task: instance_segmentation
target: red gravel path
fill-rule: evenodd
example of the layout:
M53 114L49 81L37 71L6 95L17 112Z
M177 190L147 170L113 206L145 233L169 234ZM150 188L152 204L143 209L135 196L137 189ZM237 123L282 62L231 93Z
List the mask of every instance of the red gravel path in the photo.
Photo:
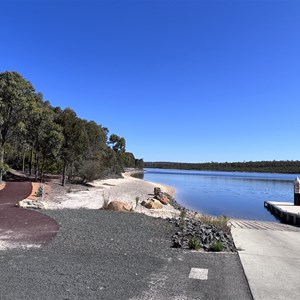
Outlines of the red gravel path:
M26 198L31 194L32 186L31 182L6 182L5 188L0 191L0 249L13 247L37 247L47 245L56 235L59 229L59 224L51 218L39 212L28 209L23 209L14 206L17 202Z

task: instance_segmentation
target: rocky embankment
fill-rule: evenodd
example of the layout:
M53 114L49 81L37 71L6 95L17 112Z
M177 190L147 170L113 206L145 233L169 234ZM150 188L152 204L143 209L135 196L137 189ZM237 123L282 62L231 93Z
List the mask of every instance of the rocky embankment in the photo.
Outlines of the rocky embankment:
M160 188L156 187L154 189L154 196L152 199L148 199L148 202L145 201L141 204L146 206L158 202L161 206L169 204L181 211L181 215L179 219L172 218L168 218L168 220L171 224L175 225L176 231L172 237L172 247L176 248L195 249L202 249L205 251L211 251L218 252L220 251L235 252L236 250L230 231L230 228L227 224L227 219L223 217L217 218L211 218L215 224L209 224L203 221L199 220L199 214L190 210L188 210L181 205L169 194L162 192ZM150 208L156 208L154 207L149 207Z
M218 252L220 251L235 252L236 250L232 237L230 232L226 232L221 228L215 225L207 224L199 220L187 219L168 219L170 223L174 224L177 229L178 229L172 237L172 247L176 248L195 249L199 249L201 248L205 251L211 251Z

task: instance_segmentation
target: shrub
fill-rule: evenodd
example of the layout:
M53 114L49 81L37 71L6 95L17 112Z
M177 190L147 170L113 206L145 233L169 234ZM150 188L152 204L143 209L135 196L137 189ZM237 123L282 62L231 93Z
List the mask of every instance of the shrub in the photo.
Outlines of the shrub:
M199 239L194 237L189 241L189 249L199 250L201 248L201 244Z
M228 217L224 216L220 216L216 217L207 215L199 215L198 214L197 219L206 224L213 225L217 227L223 231L227 233L229 233L231 232L231 228L229 224L228 223L229 220Z
M216 240L216 241L213 242L211 246L211 251L215 252L219 252L223 251L224 247L222 243L221 242Z
M139 199L141 198L137 197L135 198L136 206L137 206L139 202Z
M44 192L44 190L43 186L41 186L37 189L39 190L35 192L35 196L38 197L42 197Z
M102 209L108 209L109 199L109 198L103 191L102 195L103 199L103 204Z

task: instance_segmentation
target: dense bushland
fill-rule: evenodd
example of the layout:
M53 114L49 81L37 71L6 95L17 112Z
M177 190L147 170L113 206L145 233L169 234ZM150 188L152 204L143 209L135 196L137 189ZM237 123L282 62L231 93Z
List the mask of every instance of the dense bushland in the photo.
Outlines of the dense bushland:
M43 99L43 95L36 92L32 84L17 72L1 72L0 78L0 179L10 167L25 171L36 179L42 181L45 173L62 174L62 184L64 185L67 179L84 182L109 176L119 176L124 167L143 167L143 160L135 158L133 154L126 152L126 142L124 138L114 134L108 136L109 130L93 121L89 121L79 118L76 113L70 108L63 109L51 106L50 102Z
M200 170L223 171L230 171L253 172L259 172L282 173L287 173L296 174L300 173L300 161L251 161L249 162L226 162L220 163L216 162L198 163L190 163L168 162L145 162L144 165L145 168L157 168L168 169L191 170Z

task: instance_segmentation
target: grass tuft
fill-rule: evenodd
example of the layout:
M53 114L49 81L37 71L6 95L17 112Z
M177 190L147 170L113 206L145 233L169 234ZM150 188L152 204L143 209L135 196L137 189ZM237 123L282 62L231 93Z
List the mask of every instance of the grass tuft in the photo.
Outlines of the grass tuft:
M213 225L217 227L223 231L224 232L229 233L231 232L231 228L229 224L228 225L229 218L223 215L223 216L216 217L212 216L204 215L199 215L198 214L197 219L206 224Z
M219 252L223 251L224 247L222 243L219 241L214 241L211 246L211 251L215 252Z
M201 248L201 244L199 239L194 237L189 241L189 249L199 250Z

